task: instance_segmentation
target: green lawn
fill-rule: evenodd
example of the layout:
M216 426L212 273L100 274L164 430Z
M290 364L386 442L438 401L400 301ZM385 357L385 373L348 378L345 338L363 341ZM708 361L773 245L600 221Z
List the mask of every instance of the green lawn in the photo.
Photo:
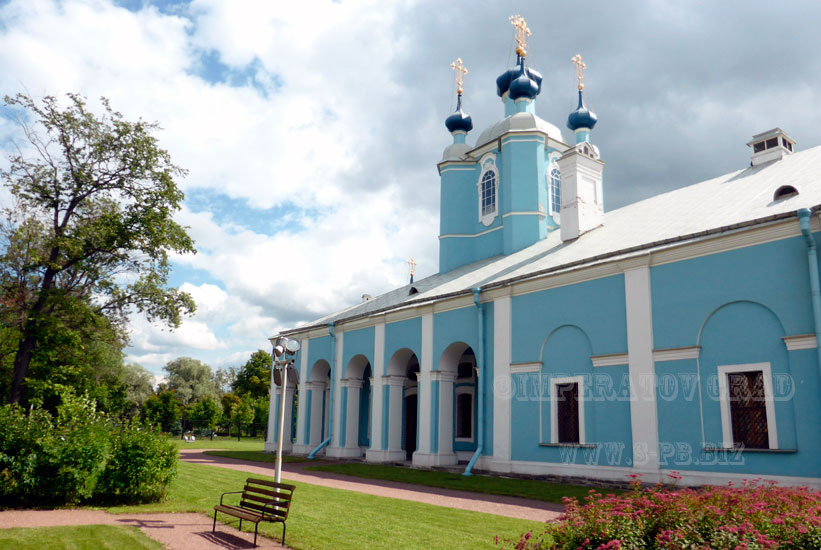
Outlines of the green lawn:
M276 463L276 453L268 453L261 451L225 450L209 450L204 453L210 455L236 459L260 462L269 463ZM304 457L283 455L283 463L296 463L309 461Z
M296 482L297 487L289 519L286 543L294 549L363 549L435 548L439 549L496 548L493 536L515 537L531 529L539 530L545 527L540 523L466 511L456 510L419 503L362 494ZM125 506L108 508L113 513L188 512L198 512L211 515L221 492L240 490L248 473L202 465L179 463L179 477L173 482L168 499L161 503L137 506ZM261 523L260 531L278 540L282 527ZM224 525L219 529L235 529Z
M0 548L6 549L25 550L117 550L123 549L136 550L162 550L163 546L158 542L151 539L139 531L136 527L126 526L92 525L82 526L49 527L41 528L13 528L0 530Z
M467 491L488 494L514 496L561 504L564 496L581 498L589 494L590 487L546 482L535 480L478 475L466 477L458 473L415 469L403 467L355 463L310 466L305 469L348 475L363 478L401 482L433 487ZM607 492L620 492L609 490Z
M240 451L262 451L264 447L264 439L260 438L244 438L240 441L237 441L236 437L231 438L227 437L219 437L215 436L213 441L209 438L204 437L193 442L185 442L178 437L169 436L169 440L181 449L222 449Z

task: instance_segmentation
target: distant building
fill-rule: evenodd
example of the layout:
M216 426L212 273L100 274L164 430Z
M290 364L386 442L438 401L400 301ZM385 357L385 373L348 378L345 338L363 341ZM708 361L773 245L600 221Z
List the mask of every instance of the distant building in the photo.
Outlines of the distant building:
M662 480L669 471L680 471L686 483L719 483L753 477L821 487L821 305L817 253L821 199L821 146L797 153L793 140L777 127L750 140L751 166L606 213L602 209L603 157L591 139L597 116L584 106L580 57L578 107L567 119L573 142L565 141L559 129L534 114L543 76L527 66L521 39L516 64L497 79L497 92L504 104L504 118L482 131L474 146L466 142L473 123L459 106L445 124L454 137L438 165L441 181L439 273L281 334L302 341L295 372L285 393L291 416L295 389L299 391L298 419L286 446L295 454L317 453L377 462L408 462L421 467L466 463L468 469L623 480L627 474L641 473L646 481ZM272 421L266 448L273 449L278 435ZM272 391L272 419L279 401L279 388Z

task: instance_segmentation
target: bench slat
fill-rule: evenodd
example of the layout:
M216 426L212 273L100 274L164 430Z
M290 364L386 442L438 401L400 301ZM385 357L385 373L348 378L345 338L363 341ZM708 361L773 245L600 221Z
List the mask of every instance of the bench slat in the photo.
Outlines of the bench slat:
M268 486L286 490L293 491L296 487L293 485L285 484L261 479L253 478L249 478L246 480L246 484L255 484Z
M277 497L282 499L286 499L290 500L292 497L292 493L288 492L280 492L263 489L250 486L246 485L244 489L247 492L252 492Z
M266 494L262 495L255 491L254 492L248 491L244 491L243 498L248 498L260 502L267 502L277 503L280 505L285 505L291 501L290 496L275 496L273 497Z
M284 509L268 507L251 502L243 501L240 507L252 510L258 510L260 513L264 511L266 515L272 515L276 516L283 517L287 516L288 510Z

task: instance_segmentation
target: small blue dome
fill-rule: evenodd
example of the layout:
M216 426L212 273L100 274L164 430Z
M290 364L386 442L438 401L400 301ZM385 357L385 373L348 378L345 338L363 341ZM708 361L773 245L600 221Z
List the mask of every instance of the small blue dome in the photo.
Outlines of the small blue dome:
M461 131L468 132L472 130L473 126L472 120L470 116L465 114L459 106L457 111L450 115L445 121L445 125L449 132Z
M510 84L509 91L510 97L514 100L525 98L533 99L540 93L540 82L530 76L531 73L525 69L523 59L519 69L519 75ZM540 79L542 75L538 75Z
M583 95L581 90L579 90L579 101L577 109L568 116L567 127L573 131L574 131L580 128L584 128L592 130L597 122L597 115L593 112L587 109L583 101Z
M496 79L497 91L497 95L501 97L508 92L512 83L521 73L521 65L522 61L520 57L519 62L516 66L512 67L506 71ZM536 82L538 89L537 96L541 89L542 76L539 72L530 68L526 68L527 75Z

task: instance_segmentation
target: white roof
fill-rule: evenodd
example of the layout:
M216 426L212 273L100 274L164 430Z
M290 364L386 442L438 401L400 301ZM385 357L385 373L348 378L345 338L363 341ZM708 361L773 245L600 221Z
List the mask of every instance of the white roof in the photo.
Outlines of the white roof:
M788 155L783 159L748 168L655 196L604 214L604 224L573 241L562 243L559 230L551 232L547 238L509 256L497 256L476 262L443 274L437 274L307 324L297 330L398 307L422 300L438 299L457 294L463 294L473 288L524 277L546 271L585 265L607 256L612 257L642 249L653 249L687 237L698 239L718 230L730 230L739 224L763 223L774 216L790 214L801 208L810 208L821 205L821 146ZM775 191L785 185L794 186L800 193L777 201L773 200ZM419 292L409 295L412 286Z
M560 130L554 125L540 118L534 114L526 112L516 113L503 119L488 127L480 134L476 142L476 147L481 146L511 131L515 132L530 131L536 130L545 133L551 138L558 141L563 142L563 139Z

